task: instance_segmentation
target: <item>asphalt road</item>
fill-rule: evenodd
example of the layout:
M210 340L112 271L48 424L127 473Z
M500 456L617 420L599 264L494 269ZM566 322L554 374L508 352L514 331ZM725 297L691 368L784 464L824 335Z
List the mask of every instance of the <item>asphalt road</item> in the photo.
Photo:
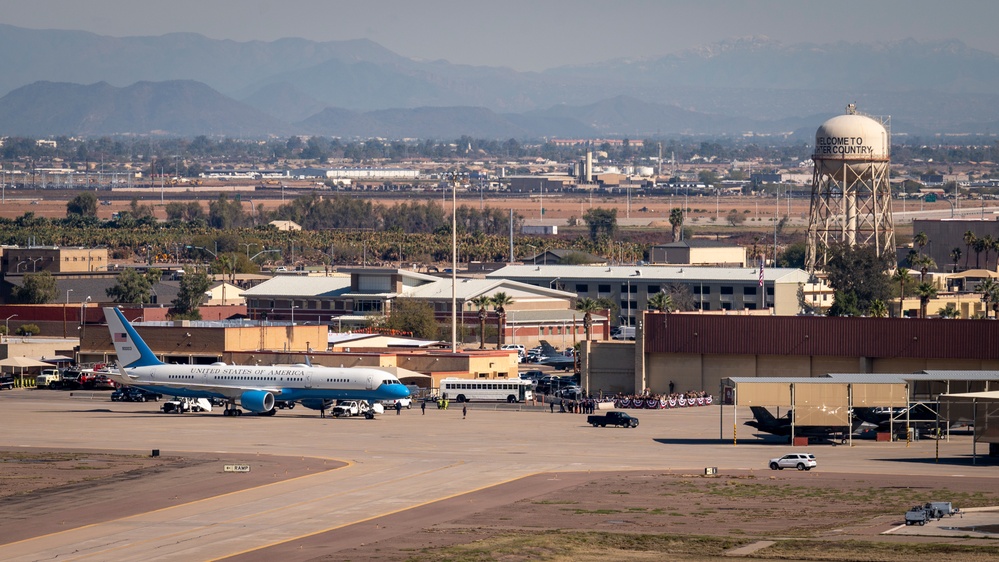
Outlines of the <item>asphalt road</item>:
M464 420L461 409L389 412L375 420L319 418L316 412L298 408L269 417L223 417L220 412L179 415L158 414L156 404L111 403L105 394L26 390L0 393L0 427L6 428L0 446L136 452L211 454L265 471L263 458L285 457L318 468L246 489L215 494L205 489L203 497L160 509L151 501L148 509L97 522L78 521L80 526L0 545L1 560L204 560L236 556L241 559L275 558L271 553L285 545L296 544L301 552L278 559L306 559L336 551L338 545L401 533L411 508L430 505L411 526L461 513L461 508L489 502L491 486L507 483L496 495L508 499L541 487L550 488L598 471L657 470L702 473L705 467L717 467L719 471L766 470L767 461L791 448L758 438L727 408L722 419L717 406L676 410L637 411L642 424L635 429L589 427L582 415L550 413L545 409L506 410L472 404ZM974 476L999 479L995 461L980 458L972 465L971 436L961 435L946 441L894 442L855 441L853 446L812 445L807 449L819 458L819 470L852 473L938 475L942 478ZM196 486L173 478L161 492L178 494ZM221 461L205 476L224 481ZM349 528L357 532L336 535L337 530ZM399 527L382 524L395 518ZM739 441L732 443L733 424ZM143 501L123 497L122 503Z

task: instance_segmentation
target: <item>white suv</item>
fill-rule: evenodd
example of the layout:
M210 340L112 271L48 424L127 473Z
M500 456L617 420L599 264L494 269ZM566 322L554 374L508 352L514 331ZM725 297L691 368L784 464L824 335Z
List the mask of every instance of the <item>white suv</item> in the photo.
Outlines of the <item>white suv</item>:
M769 467L773 470L782 470L785 468L795 468L799 470L810 470L818 465L813 454L803 453L794 453L785 455L781 457L769 460Z

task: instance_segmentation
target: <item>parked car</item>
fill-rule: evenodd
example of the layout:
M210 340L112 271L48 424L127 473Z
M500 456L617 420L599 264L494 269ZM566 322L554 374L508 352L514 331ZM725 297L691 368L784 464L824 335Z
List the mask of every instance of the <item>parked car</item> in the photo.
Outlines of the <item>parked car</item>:
M771 459L768 466L773 470L782 470L785 468L795 468L800 471L803 470L810 470L818 465L813 454L805 453L791 453L778 458Z
M0 390L8 389L12 389L14 385L15 381L14 377L9 375L0 375Z
M110 397L112 401L135 402L158 401L163 395L134 387L123 387L115 390Z

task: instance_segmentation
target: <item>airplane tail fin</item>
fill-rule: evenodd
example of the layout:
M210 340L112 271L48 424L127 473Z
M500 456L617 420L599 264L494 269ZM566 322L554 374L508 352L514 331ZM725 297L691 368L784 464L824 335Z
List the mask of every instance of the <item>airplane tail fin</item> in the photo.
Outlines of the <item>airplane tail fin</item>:
M540 340L541 351L542 355L549 357L553 357L559 355L559 353L548 341L544 340Z
M772 424L777 422L777 420L767 408L760 406L751 406L750 408L753 414L755 421L762 424Z
M163 364L157 358L120 311L116 308L106 307L104 311L110 332L112 341L121 367L135 367L156 365Z

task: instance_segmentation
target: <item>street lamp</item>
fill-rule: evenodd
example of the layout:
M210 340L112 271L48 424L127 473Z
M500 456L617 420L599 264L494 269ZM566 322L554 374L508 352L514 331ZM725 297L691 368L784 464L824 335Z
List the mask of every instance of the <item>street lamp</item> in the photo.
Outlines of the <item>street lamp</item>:
M69 302L69 295L74 289L67 289L66 294L66 303L63 309L64 331L63 337L66 338L67 336L67 321L66 308L68 308Z
M28 263L28 260L27 260L19 262L16 266L16 271L14 272L19 273L20 271L20 267L23 265Z
M32 268L33 272L36 272L37 262L43 260L44 258L39 257L41 258L36 258L32 260Z
M239 245L242 245L246 247L246 255L249 260L249 247L252 246L258 246L258 244L254 243L242 243Z
M272 249L270 250L264 250L255 254L251 257L249 257L250 262L251 261L255 259L260 255L267 253L280 253L281 250L276 249Z
M92 300L90 296L87 296L85 300L81 304L80 324L81 334L81 344L82 342L83 329L85 325L85 308L88 303Z
M536 252L537 248L536 246L529 244L526 245L531 248L532 248L533 259L534 265L537 265L537 259L536 261L537 254Z
M295 324L294 313L294 309L299 308L298 306L293 304L291 307L291 325L294 326Z
M9 320L14 317L18 316L17 314L13 314L8 317L5 320L6 336L9 341Z

